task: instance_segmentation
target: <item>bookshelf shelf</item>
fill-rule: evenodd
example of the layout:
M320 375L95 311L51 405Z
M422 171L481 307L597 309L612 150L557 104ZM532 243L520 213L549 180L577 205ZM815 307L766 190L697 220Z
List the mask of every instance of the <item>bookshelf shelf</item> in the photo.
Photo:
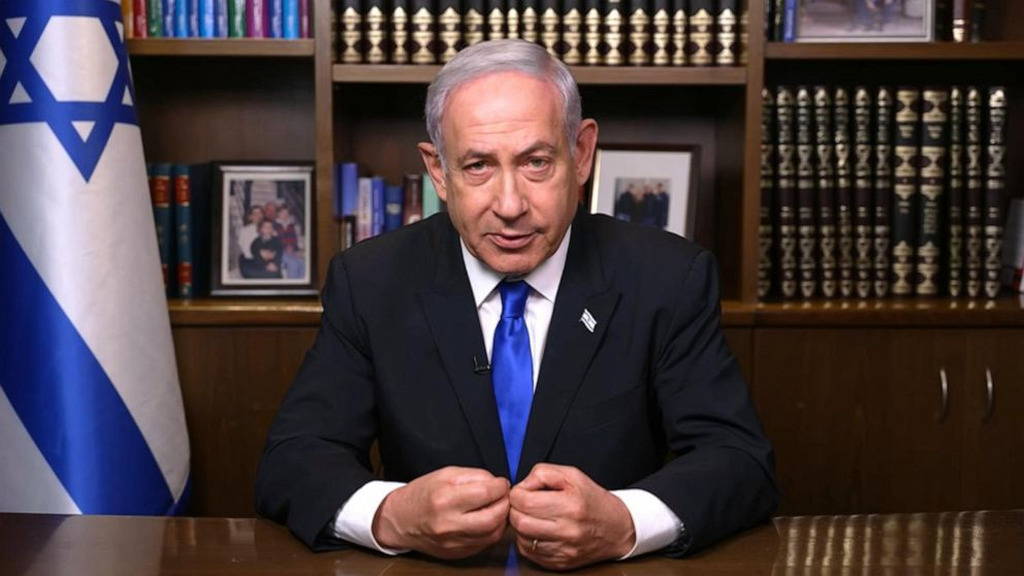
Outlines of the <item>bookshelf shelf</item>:
M271 300L265 299L202 299L190 300L172 299L167 302L172 326L176 328L186 326L313 326L319 325L322 310L320 301L316 298Z
M747 70L742 67L709 67L705 68L691 67L615 67L570 67L580 85L680 85L703 86L744 86L747 81ZM394 65L352 65L336 64L331 68L334 83L428 84L440 70L440 66Z
M259 57L314 58L314 40L310 39L287 40L275 39L246 39L149 38L145 39L127 39L128 53L134 56L243 57Z
M994 41L977 43L794 43L770 42L765 45L765 60L882 60L886 61L901 60L936 61L980 61L997 60L1024 61L1024 41Z

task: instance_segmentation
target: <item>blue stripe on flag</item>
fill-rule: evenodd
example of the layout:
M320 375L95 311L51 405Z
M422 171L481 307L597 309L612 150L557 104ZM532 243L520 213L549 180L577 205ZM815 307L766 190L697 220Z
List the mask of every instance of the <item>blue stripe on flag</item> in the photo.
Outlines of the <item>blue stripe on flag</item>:
M154 457L133 418L111 381L15 239L4 217L0 214L0 260L5 266L4 280L0 285L0 385L35 443L80 510L88 514L165 514L174 506L173 496Z

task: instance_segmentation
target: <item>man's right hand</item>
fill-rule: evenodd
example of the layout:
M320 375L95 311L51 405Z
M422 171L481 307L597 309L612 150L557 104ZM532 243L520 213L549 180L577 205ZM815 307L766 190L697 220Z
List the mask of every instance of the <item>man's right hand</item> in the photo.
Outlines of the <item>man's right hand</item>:
M494 476L485 470L472 468L446 467L416 479L388 495L381 504L373 521L372 530L374 537L381 546L394 549L412 549L441 559L458 559L473 555L501 540L506 528L509 511L509 483L507 479Z

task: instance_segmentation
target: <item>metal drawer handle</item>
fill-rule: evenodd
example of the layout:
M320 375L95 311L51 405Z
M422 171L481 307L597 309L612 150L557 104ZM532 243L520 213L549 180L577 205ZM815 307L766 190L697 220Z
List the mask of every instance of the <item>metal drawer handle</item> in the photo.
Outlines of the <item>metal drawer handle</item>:
M986 410L982 422L986 422L991 418L994 408L994 382L991 371L987 366L986 369Z
M940 412L937 419L938 424L944 422L947 416L948 410L948 383L945 368L940 366L940 379L941 401L941 405Z

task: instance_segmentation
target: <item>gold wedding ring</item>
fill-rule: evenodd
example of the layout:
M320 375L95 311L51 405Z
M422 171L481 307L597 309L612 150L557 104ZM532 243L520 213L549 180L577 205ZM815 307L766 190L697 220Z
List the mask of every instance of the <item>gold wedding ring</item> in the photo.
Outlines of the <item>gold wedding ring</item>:
M531 551L535 551L537 547L538 541L537 539L533 539L531 547Z

